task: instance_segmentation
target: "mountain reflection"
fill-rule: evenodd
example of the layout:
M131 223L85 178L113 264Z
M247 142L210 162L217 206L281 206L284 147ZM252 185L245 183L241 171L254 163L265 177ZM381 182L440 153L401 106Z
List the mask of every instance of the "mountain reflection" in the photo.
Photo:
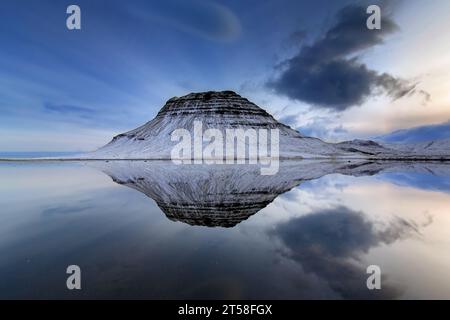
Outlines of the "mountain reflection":
M224 227L228 228L233 227L255 214L272 202L276 197L290 190L305 181L317 179L325 175L337 173L355 176L375 175L381 172L410 172L447 174L450 170L448 164L437 163L364 162L352 160L346 161L285 161L281 162L278 174L271 176L261 176L258 165L176 165L169 161L117 161L88 163L112 177L114 182L134 189L143 193L154 200L160 208L170 220L182 222L193 226Z
M2 213L0 217L1 250L4 254L0 262L0 298L39 299L254 299L379 299L397 298L404 299L449 298L450 288L450 256L448 231L450 227L447 165L435 163L418 164L305 161L286 161L281 164L279 175L261 176L258 166L176 166L167 161L114 161L58 162L45 163L2 164L0 175L4 187L0 195ZM67 291L65 284L65 270L70 263L82 267L86 286L79 292ZM367 290L368 265L376 265L381 268L382 290Z

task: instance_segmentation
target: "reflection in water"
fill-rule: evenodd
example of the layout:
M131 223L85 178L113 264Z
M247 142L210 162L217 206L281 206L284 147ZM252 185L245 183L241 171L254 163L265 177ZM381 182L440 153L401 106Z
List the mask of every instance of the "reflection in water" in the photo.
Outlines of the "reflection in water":
M395 172L399 170L417 172L436 172L443 173L450 172L450 165L438 163L415 163L351 161L342 162L332 161L287 161L281 162L279 173L273 176L261 176L258 165L235 165L229 166L219 165L177 166L170 162L152 161L113 161L111 162L95 162L89 164L108 174L116 183L130 187L143 193L153 199L170 220L179 221L192 225L215 227L233 227L258 212L272 202L277 196L286 192L299 185L304 181L317 179L328 174L338 173L354 176L374 175L381 172Z
M393 172L385 173L381 175L381 178L392 183L396 185L403 186L408 186L420 189L434 191L438 191L443 192L450 193L450 180L448 175L442 175L436 174L432 172L407 172L395 171Z
M450 298L450 239L448 233L450 224L448 191L442 185L450 170L446 164L332 162L317 161L283 162L276 176L261 176L258 166L192 166L180 167L164 161L109 161L111 162L0 164L0 280L0 298L163 298L182 299L205 298L245 299L360 298ZM71 263L82 267L83 289L79 292L69 292L65 287L66 269ZM373 263L382 268L382 291L369 291L366 287L366 267ZM174 223L165 217L172 219L183 223Z
M279 195L284 193L299 185L304 181L316 179L328 174L339 173L356 176L372 175L385 171L387 175L397 170L417 172L432 171L445 172L446 167L439 164L428 164L356 162L328 162L317 161L307 162L287 162L282 163L279 174L274 176L262 176L257 166L210 166L206 165L181 167L166 163L120 162L102 163L96 166L112 177L114 182L136 189L153 199L170 220L185 222L186 224L213 227L233 227L263 209ZM394 299L400 295L399 289L386 282L382 291L371 291L367 289L366 282L367 277L366 266L359 261L359 257L382 244L387 245L408 237L420 236L420 229L426 226L397 217L383 226L377 226L361 212L356 212L342 205L334 208L316 211L277 225L268 234L279 239L286 249L281 251L285 257L299 263L299 267L307 274L313 274L326 283L330 290L339 297L358 299Z
M365 218L363 213L354 211L341 205L340 207L315 212L308 215L290 220L277 226L272 234L281 239L288 249L288 256L299 263L306 272L312 273L327 281L330 287L344 298L374 298L393 299L399 294L393 287L385 285L382 291L368 291L365 283L367 276L365 272L365 266L358 262L360 255L368 253L370 249L383 244L390 244L400 239L420 234L419 227L416 223L399 218L391 222L381 230L377 230L373 223Z

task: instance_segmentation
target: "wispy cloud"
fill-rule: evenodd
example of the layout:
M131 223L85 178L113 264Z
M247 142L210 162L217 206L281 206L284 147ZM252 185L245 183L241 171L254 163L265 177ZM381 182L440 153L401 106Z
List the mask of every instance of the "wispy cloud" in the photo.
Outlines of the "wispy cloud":
M148 10L148 1L138 1L130 2L128 10L133 16L142 19L150 19L161 23L169 27L175 28L181 32L186 33L216 41L230 41L234 40L239 36L241 29L240 21L231 9L221 4L210 1L194 0L190 1L176 0L166 0L166 1L151 5L151 10Z
M55 113L63 115L74 115L89 119L93 118L95 114L97 114L98 113L94 110L84 107L69 105L60 105L48 103L44 103L44 110L53 113Z

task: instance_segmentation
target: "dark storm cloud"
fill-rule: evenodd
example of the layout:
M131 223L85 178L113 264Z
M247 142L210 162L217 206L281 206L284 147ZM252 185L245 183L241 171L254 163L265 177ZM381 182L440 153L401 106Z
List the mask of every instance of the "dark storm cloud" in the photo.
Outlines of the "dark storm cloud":
M380 292L369 291L366 286L367 273L366 267L358 263L362 254L382 244L389 244L408 236L418 235L420 226L412 222L399 218L393 221L382 230L377 230L372 222L366 219L362 213L353 211L345 207L339 207L332 209L319 211L305 216L293 219L276 227L272 234L278 237L288 249L290 258L300 263L305 272L314 274L328 283L329 287L340 296L344 298L395 298L399 291L385 284Z
M337 15L336 22L326 33L313 43L309 45L303 45L295 56L279 65L280 74L278 78L269 82L269 86L279 93L294 99L320 107L342 111L353 106L361 105L370 95L384 93L396 100L412 92L416 85L386 73L381 74L368 68L365 64L361 63L356 55L369 48L381 44L386 36L398 30L396 23L385 13L382 17L382 30L369 30L366 26L367 15L365 6L349 5L340 10Z

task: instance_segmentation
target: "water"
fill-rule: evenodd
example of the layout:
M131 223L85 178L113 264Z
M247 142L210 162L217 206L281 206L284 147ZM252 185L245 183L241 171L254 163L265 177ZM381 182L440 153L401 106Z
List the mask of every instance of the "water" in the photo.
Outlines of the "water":
M80 152L49 152L38 151L34 152L0 152L0 159L21 159L34 158L38 158L61 157L70 156L78 154L80 154Z
M163 162L106 162L76 163L39 162L20 163L9 162L0 164L0 298L125 298L190 299L195 298L256 299L364 298L373 299L450 298L450 193L447 164L426 164L422 166L365 164L359 166L324 163L288 163L281 166L279 176L263 177L254 168L197 166L175 168L172 164ZM66 267L75 264L81 267L82 273L82 290L69 291L66 287ZM382 290L371 291L366 288L366 267L377 264L382 270Z

